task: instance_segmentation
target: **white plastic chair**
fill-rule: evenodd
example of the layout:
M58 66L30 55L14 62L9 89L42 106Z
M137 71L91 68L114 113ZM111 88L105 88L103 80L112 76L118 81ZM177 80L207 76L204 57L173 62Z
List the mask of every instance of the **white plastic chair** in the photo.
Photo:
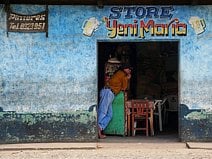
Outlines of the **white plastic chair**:
M171 112L178 112L178 96L176 95L168 95L167 98L168 103L168 107L164 107L164 122L167 123L168 118L168 114Z
M162 124L163 126L162 115L162 110L164 109L164 105L167 99L167 97L164 97L163 100L155 100L154 104L155 106L155 108L154 115L158 116L159 122L159 130L162 131L163 131Z

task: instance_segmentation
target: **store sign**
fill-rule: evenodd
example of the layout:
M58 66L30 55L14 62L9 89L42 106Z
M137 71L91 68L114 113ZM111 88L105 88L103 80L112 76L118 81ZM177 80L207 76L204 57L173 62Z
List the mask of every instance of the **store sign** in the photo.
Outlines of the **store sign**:
M118 36L130 36L142 38L145 38L145 36L148 32L151 36L169 36L170 34L173 36L186 36L187 34L187 25L179 20L178 18L172 18L174 9L170 6L160 7L136 7L127 6L123 7L113 7L111 8L109 17L104 17L104 21L106 25L107 30L109 31L108 36L110 38L114 38ZM152 18L163 20L161 19L167 19L170 21L167 23L158 23L153 19ZM128 23L119 22L119 18L126 19L132 19L132 22Z
M12 12L9 11L8 13L7 20L7 28L8 32L47 32L48 28L48 13L47 11L41 12L37 14L31 15L25 15L19 14Z

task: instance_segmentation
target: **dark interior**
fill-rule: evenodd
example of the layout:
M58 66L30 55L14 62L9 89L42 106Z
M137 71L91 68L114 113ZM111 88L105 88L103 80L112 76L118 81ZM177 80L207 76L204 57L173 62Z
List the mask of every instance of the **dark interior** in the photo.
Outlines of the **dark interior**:
M109 58L115 58L123 63L129 62L133 68L132 76L128 92L128 99L142 99L146 98L151 99L161 99L165 96L169 95L178 94L178 68L179 62L178 58L179 50L179 41L157 41L135 42L115 42L106 42L98 42L98 88L99 92L104 85L105 71L105 65ZM178 132L178 113L170 113L168 120L164 125L164 129L169 132ZM155 126L157 130L157 125L155 125Z

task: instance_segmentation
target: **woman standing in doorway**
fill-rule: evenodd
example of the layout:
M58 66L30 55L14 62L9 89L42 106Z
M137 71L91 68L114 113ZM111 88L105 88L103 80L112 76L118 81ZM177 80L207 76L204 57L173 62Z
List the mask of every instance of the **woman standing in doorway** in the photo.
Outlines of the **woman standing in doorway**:
M102 133L103 131L107 126L112 118L112 104L115 97L120 91L126 91L127 87L128 87L129 79L131 78L131 74L132 68L129 64L125 64L121 66L121 67L118 71L114 73L107 83L107 84L100 92L100 100L98 110L98 135L100 139L103 139L107 137Z

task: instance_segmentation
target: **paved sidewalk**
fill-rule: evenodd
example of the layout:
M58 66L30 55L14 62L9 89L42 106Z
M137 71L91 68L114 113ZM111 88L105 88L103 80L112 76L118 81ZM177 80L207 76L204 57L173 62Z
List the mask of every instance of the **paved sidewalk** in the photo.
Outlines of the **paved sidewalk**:
M6 151L23 150L60 150L77 149L96 149L97 147L97 143L95 142L93 143L35 143L17 144L4 144L0 145L0 151Z
M85 142L65 143L33 143L13 144L4 144L0 145L0 151L4 151L31 150L59 150L80 149L89 149L106 148L110 148L114 147L119 148L127 148L140 147L144 149L149 149L154 148L158 149L173 148L179 148L200 149L205 149L212 150L212 143L210 142L186 142L186 143L175 141L163 140L163 143L159 140L153 140L149 139L145 140L145 139L138 141L140 140L135 140L134 138L130 138L123 140L120 139L116 137L111 137L110 139L104 140L100 140L96 142Z
M162 137L142 137L107 137L107 139L96 141L98 142L88 143L39 143L17 144L4 144L0 145L0 159L101 159L118 159L116 158L125 159L212 159L212 150L207 148L211 146L211 143L187 143L179 142L177 138L170 138L166 136L166 138ZM190 145L190 148L187 146ZM196 148L202 148L200 149Z
M186 145L188 148L193 149L207 149L212 150L212 142L187 142Z

